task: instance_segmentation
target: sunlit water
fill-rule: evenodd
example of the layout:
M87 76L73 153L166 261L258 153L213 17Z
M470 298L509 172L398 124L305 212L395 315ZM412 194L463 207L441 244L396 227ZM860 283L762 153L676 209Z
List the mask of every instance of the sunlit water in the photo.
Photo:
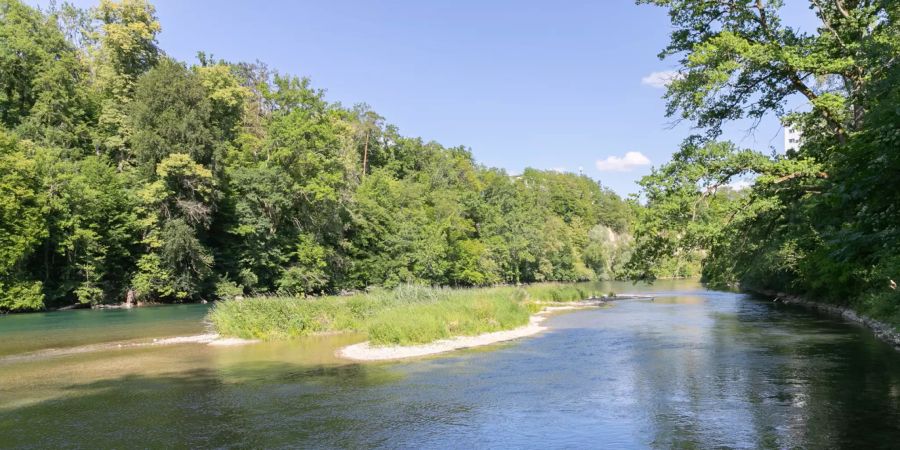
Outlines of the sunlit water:
M656 292L656 300L623 300L610 307L555 315L547 323L551 329L540 335L505 344L405 362L354 364L334 358L336 348L358 341L360 336L328 336L287 343L267 343L236 347L212 347L200 344L152 345L152 337L205 333L203 305L141 309L128 311L86 311L0 317L0 447L60 448L65 447L465 447L754 448L895 448L900 442L900 354L856 326L801 310L732 293L706 291L690 282L662 282L650 287L617 284L601 287L619 292Z

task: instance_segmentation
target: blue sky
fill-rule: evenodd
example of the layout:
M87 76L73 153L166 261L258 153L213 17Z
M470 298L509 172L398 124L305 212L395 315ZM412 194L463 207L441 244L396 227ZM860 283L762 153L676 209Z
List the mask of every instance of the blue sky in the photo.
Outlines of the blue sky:
M685 124L671 129L664 115L663 89L652 82L654 73L675 69L674 61L660 61L656 56L667 42L670 26L664 10L623 0L585 1L363 1L349 0L272 2L155 0L163 30L158 42L169 55L194 63L197 50L231 61L262 61L280 72L311 77L315 86L327 89L327 99L350 105L364 101L408 135L471 148L478 162L517 173L525 167L579 171L624 195L638 190L633 182L667 160L690 130ZM750 135L745 123L730 127L725 136L748 148L782 150L782 137L777 120L769 117ZM811 23L803 5L793 5L787 16L801 23ZM75 1L78 6L92 6L94 1Z

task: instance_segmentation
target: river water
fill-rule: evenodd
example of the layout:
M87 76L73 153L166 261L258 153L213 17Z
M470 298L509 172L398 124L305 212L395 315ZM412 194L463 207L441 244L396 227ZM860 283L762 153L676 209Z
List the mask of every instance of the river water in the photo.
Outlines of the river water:
M607 291L655 293L655 300L623 300L608 307L555 315L546 322L550 329L542 334L513 342L405 362L355 364L334 358L335 349L360 340L359 336L316 337L288 343L265 343L236 347L213 347L201 344L156 345L153 338L205 333L204 304L112 311L78 311L0 317L0 447L62 448L201 447L303 447L480 448L491 447L724 448L895 448L900 442L900 354L860 327L799 309L737 294L705 290L696 283L680 281L641 286L614 283L599 287Z

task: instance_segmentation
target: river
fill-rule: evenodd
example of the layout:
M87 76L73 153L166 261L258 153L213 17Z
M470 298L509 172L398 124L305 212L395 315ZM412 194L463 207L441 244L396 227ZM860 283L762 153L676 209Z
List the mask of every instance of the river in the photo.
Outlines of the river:
M664 281L648 287L615 282L601 286L604 291L654 293L655 300L622 300L609 307L558 314L548 320L549 331L517 341L404 362L357 364L336 359L334 351L361 338L353 335L324 336L289 342L219 348L195 343L157 345L152 339L204 333L205 304L108 311L75 311L0 317L0 447L62 448L75 447L316 447L467 448L501 447L714 448L891 448L900 443L900 354L860 327L800 309L734 293L710 291L690 281Z

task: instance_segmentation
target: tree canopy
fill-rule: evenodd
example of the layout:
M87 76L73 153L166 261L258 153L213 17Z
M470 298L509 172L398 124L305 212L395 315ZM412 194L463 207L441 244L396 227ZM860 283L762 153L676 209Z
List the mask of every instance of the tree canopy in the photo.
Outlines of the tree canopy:
M706 134L689 138L671 162L641 181L648 203L636 232L637 246L628 271L635 278L653 278L655 263L689 255L701 263L704 278L715 285L740 285L746 288L807 294L828 301L852 305L865 312L900 323L900 303L894 280L900 279L900 258L895 250L900 242L898 182L900 127L900 2L877 0L810 0L809 6L819 20L817 32L805 33L784 23L779 16L782 1L642 0L668 9L673 26L672 39L660 57L677 59L680 70L667 89L668 115L691 121ZM773 113L802 134L800 149L766 155L716 141L725 122L740 119L757 119ZM806 98L809 108L798 112L784 109L789 98ZM722 188L740 178L753 181L751 188L738 191Z
M127 297L145 301L190 301L256 293L305 295L410 283L465 286L550 280L581 280L616 277L627 258L635 206L585 176L528 169L518 176L477 164L469 150L405 136L367 105L345 106L330 102L309 79L274 72L261 63L227 62L200 52L195 65L174 60L158 47L156 37L162 29L153 6L143 0L103 1L87 12L67 5L42 12L17 0L0 0L0 231L0 311L25 311L66 305L123 302Z

